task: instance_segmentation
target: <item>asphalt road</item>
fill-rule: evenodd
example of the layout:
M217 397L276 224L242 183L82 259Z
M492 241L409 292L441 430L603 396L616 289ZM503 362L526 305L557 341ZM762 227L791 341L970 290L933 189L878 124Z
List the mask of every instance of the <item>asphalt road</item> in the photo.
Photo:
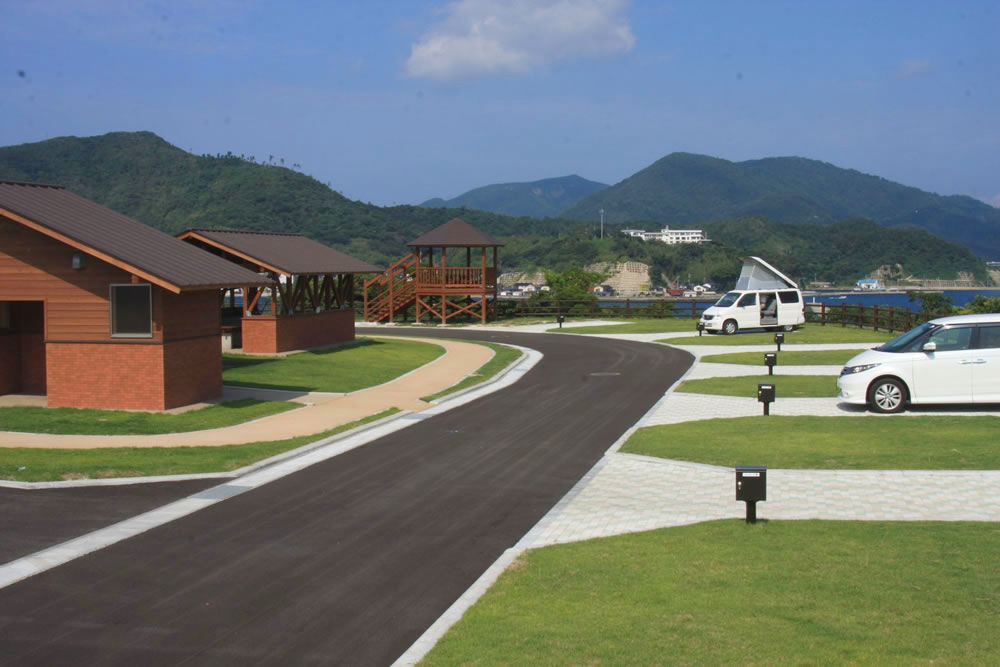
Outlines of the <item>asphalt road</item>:
M429 335L516 343L540 350L546 357L515 385L414 425L349 452L0 590L0 663L21 665L306 664L386 665L392 662L505 550L514 545L659 398L690 365L691 356L668 347L589 337L433 330Z

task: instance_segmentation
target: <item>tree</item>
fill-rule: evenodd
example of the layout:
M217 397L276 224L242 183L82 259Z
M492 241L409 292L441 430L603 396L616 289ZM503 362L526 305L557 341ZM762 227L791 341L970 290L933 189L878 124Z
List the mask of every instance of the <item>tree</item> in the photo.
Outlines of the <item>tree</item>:
M572 301L596 299L589 289L598 284L608 276L604 274L586 271L579 267L573 267L561 272L545 271L546 281L550 288L550 296L565 301Z
M1000 297L989 297L982 295L978 295L962 310L966 313L971 314L985 314L1000 313Z
M954 312L953 299L941 293L909 291L907 293L910 303L920 301L922 305L921 308L923 312L938 316L950 315Z

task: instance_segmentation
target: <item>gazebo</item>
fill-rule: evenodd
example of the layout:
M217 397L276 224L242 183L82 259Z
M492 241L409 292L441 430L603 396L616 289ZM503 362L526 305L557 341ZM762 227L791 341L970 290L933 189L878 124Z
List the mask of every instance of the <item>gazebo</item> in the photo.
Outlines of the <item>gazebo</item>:
M223 295L224 316L227 312L237 312L243 352L271 354L328 345L353 340L355 336L353 301L354 273L380 273L379 268L298 234L200 229L190 229L177 237L276 281L275 287L262 289L248 285L242 288L242 298L239 304L232 290ZM240 340L233 331L232 341Z
M504 243L460 219L455 218L408 243L413 251L376 277L365 282L365 319L370 322L393 321L395 315L415 304L417 322L427 313L446 325L451 318L464 314L471 315L486 323L489 316L495 315L498 262L498 250Z

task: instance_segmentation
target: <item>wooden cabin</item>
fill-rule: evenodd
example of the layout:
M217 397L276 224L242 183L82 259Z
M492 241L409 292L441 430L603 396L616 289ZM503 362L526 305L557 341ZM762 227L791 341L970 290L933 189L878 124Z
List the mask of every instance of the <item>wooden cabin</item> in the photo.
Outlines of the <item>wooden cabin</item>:
M381 273L381 269L298 234L220 230L192 229L179 235L180 239L271 279L275 286L259 290L249 285L241 287L238 301L232 289L223 299L224 331L243 352L269 354L325 346L355 339L354 293L355 273ZM233 323L226 319L234 316Z
M222 392L219 290L241 285L260 290L273 281L57 186L0 181L0 394L45 394L49 407L161 410L217 398Z
M381 274L365 283L365 320L371 322L393 322L396 315L415 305L416 319L419 323L426 314L444 324L456 316L464 315L476 317L484 324L496 313L498 250L504 243L457 218L440 226L407 244L413 250Z

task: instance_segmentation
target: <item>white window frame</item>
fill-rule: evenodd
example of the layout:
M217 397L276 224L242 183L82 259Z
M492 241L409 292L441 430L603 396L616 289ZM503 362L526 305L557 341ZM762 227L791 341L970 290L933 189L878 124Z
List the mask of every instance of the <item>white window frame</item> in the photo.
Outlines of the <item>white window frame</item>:
M109 328L111 337L116 338L152 338L153 334L152 309L152 286L148 283L114 283L109 285ZM149 323L148 332L136 333L133 332L127 333L116 332L116 307L115 292L116 288L145 288L148 295L148 303L149 307L148 316Z

